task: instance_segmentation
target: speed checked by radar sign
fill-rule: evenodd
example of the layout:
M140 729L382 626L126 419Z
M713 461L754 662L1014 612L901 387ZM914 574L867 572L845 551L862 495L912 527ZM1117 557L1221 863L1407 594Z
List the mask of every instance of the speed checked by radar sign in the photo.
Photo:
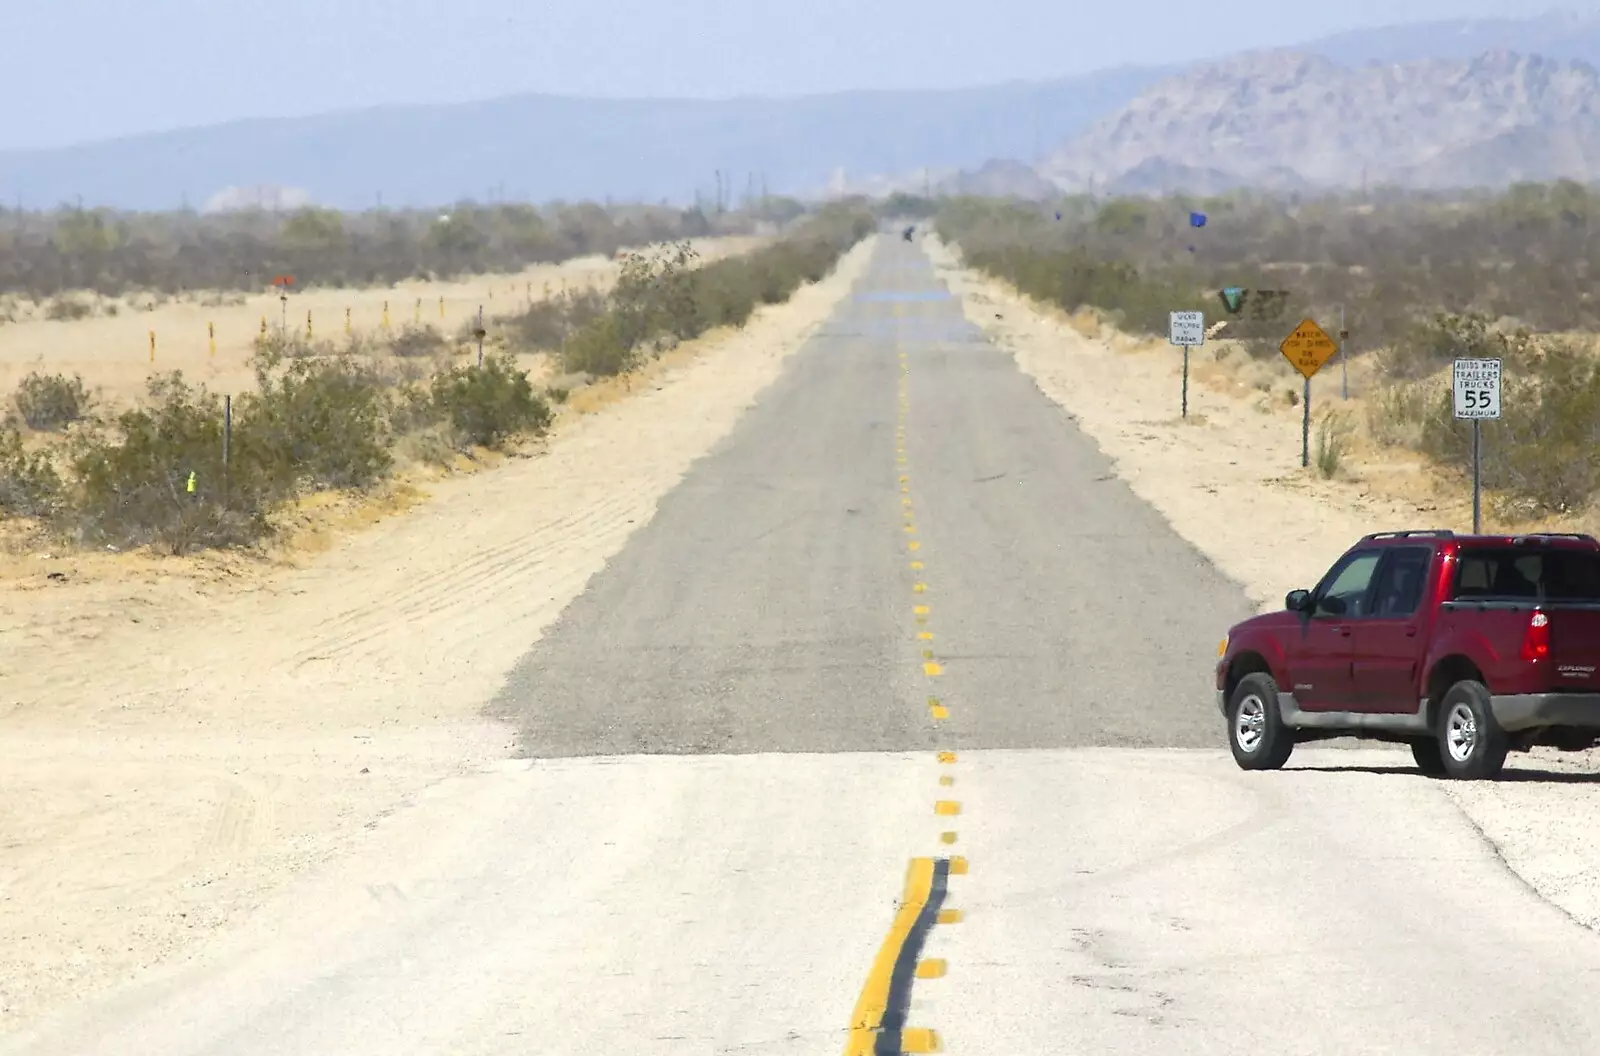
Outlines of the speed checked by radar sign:
M1501 361L1497 359L1456 359L1454 363L1453 378L1454 418L1468 420L1497 419L1501 418Z

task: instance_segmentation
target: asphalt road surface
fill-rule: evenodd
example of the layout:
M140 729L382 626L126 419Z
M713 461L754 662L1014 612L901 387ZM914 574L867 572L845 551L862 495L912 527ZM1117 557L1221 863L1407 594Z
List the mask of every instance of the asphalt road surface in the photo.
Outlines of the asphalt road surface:
M918 248L883 238L867 277L729 439L704 460L528 656L493 708L518 725L526 760L438 786L209 950L1 1051L54 1056L295 1056L949 1052L963 1054L1565 1054L1591 1050L1600 1034L1600 940L1532 895L1429 781L1396 766L1394 752L1302 752L1292 772L1244 775L1228 759L1206 679L1219 632L1247 611L1243 596L1116 481L1106 460L960 314Z

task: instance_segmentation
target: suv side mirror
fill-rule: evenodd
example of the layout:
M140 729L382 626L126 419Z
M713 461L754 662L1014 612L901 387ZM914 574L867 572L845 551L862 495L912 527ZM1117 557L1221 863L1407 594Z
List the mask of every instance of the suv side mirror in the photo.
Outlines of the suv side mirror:
M1311 603L1311 592L1303 589L1289 591L1285 598L1285 607L1287 611L1302 612L1309 610Z

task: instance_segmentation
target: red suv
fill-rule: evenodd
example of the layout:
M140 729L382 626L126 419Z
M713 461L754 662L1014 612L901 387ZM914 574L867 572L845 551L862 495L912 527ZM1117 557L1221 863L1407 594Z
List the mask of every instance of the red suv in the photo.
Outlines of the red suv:
M1465 779L1491 778L1501 770L1508 752L1545 744L1572 751L1593 747L1600 739L1600 544L1589 535L1464 536L1433 530L1368 534L1338 560L1314 589L1289 592L1284 611L1257 616L1232 627L1220 646L1215 678L1219 705L1227 719L1232 752L1240 768L1282 768L1297 743L1342 736L1406 742L1422 772Z

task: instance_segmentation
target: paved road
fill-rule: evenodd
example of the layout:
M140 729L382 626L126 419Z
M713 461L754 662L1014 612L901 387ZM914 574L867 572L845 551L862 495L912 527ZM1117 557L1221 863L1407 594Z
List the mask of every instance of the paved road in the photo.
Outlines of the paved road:
M521 726L530 755L898 750L929 747L1216 746L1218 719L1203 676L1222 630L1249 611L1244 596L1115 477L1107 460L964 315L921 252L902 242L887 242L854 294L740 426L661 504L658 513L519 667L495 709ZM937 683L951 713L940 729L930 717L922 653L930 645L947 673ZM911 500L918 551L908 551L902 500ZM903 419L904 465L896 462L902 383L909 408ZM929 609L927 626L914 626L913 600Z
M526 760L436 787L210 950L2 1051L40 1056L486 1056L511 1053L824 1054L941 1050L952 1053L1568 1054L1600 1038L1600 941L1530 894L1427 779L1391 767L1393 752L1301 752L1301 771L1243 775L1224 754L1204 677L1219 629L1246 609L1242 597L1135 500L1070 424L965 324L914 247L885 239L866 280L732 437L703 461L525 662L493 708L520 725Z

